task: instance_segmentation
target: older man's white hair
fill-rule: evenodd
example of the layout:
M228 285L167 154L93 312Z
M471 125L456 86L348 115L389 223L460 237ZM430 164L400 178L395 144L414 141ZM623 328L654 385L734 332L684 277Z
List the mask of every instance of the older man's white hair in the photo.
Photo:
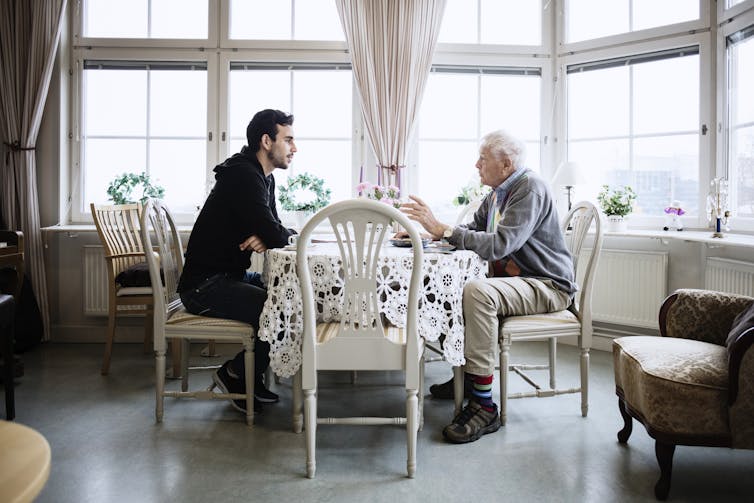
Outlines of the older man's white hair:
M526 148L524 143L506 131L504 130L497 130L487 134L481 139L480 150L488 150L489 153L498 160L509 159L516 169L523 167L526 157Z

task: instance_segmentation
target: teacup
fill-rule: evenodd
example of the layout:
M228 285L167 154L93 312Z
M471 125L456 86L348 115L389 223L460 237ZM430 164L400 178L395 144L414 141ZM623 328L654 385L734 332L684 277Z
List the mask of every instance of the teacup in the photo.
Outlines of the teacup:
M296 247L299 236L298 234L292 234L294 235L290 235L288 239L288 245L291 247Z

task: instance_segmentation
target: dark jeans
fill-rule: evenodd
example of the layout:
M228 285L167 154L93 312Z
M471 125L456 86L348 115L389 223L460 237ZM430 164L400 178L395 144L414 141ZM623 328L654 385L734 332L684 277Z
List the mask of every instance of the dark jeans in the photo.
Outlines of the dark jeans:
M230 278L228 274L221 273L211 276L194 288L180 293L181 300L187 311L193 314L205 316L236 320L249 323L258 331L259 325L259 319L267 296L267 292L258 273L247 273L241 280ZM254 346L255 372L257 379L263 374L269 365L269 343L261 340L256 336ZM245 372L244 351L240 351L230 363L232 371L242 378Z

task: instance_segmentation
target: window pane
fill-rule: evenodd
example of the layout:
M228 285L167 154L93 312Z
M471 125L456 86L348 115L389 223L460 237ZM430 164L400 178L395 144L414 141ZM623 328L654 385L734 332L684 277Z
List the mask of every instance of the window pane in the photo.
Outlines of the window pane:
M696 131L699 124L699 108L688 104L699 103L699 56L695 55L633 65L634 78L633 82L635 97L634 104L634 115L635 133L640 134L673 131Z
M540 118L541 78L537 76L497 75L482 75L481 80L481 102L485 105L481 106L481 134L500 129L506 129L523 140L538 140L540 133Z
M331 40L344 41L345 37L342 26L334 0L306 0L295 2L294 29L294 38L297 40Z
M519 0L481 0L480 14L481 28L480 42L484 44L537 45L541 44L541 15L542 9L541 2L537 0L530 0L523 2Z
M146 170L146 141L142 139L86 139L83 143L84 154L82 175L84 195L82 199L82 207L87 208L89 203L104 204L108 203L107 187L115 177L125 173L140 173Z
M85 0L83 5L84 19L84 37L125 38L193 38L206 39L208 35L208 0Z
M729 47L729 65L731 104L731 124L736 125L754 121L754 86L754 36Z
M352 93L352 71L330 71L299 71L295 73L294 82L293 105L296 111L295 132L298 137L341 137L351 139L353 102L343 97L350 97Z
M351 140L300 140L296 142L298 150L287 173L280 170L275 170L277 183L285 183L286 176L307 172L321 178L325 181L325 187L331 189L331 202L352 198L357 181L352 181Z
M84 70L83 74L84 82L82 93L82 102L84 114L84 136L101 135L135 135L144 136L146 132L147 92L147 70Z
M278 0L274 1L264 0L231 0L230 7L229 38L234 39L273 39L282 40L291 38L291 0Z
M230 133L234 140L242 140L241 146L246 144L246 129L254 114L261 110L269 108L288 111L290 107L291 85L290 72L286 70L238 70L230 72L229 81L229 99ZM294 116L294 128L297 127L297 121Z
M202 205L205 197L206 142L202 140L151 140L149 147L149 161L151 178L165 189L164 200L172 212L180 212L193 213L198 205Z
M161 71L150 71L150 134L156 136L191 136L203 138L207 130L206 96L207 92L207 77L205 71Z
M629 176L629 139L614 140L572 141L568 143L568 160L578 163L587 179L584 183L576 185L573 196L576 201L585 199L596 202L598 193L602 184L631 184L632 181Z
M447 0L440 31L438 38L438 43L478 43L478 27L477 29L478 9L478 5L476 1L462 0Z
M734 200L737 201L733 209L733 217L745 217L750 218L754 217L754 125L736 130L731 140L731 167L733 184L733 189L736 193Z
M734 219L738 217L750 218L754 217L754 97L751 91L754 87L754 36L728 46L729 104L728 116L729 124L729 167L728 165L733 215Z
M428 140L419 142L418 146L417 167L418 173L410 176L416 176L418 180L417 187L417 194L428 203L439 220L447 222L454 222L458 209L452 205L452 201L464 186L476 175L478 181L478 171L475 166L479 154L478 149L478 140L469 141L440 141Z
M629 130L629 70L626 66L601 70L588 71L568 74L568 134L571 139L596 137L621 136L628 134Z
M470 74L431 73L426 84L420 112L421 138L453 138L476 139L478 114L477 95L478 76Z
M633 24L632 31L650 28L684 22L691 21L699 18L699 0L632 0L633 10Z

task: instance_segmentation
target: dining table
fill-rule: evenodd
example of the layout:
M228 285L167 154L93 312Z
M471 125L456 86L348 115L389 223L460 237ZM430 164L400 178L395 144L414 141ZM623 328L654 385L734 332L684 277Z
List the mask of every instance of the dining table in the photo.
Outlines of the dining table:
M462 306L463 287L471 280L486 277L487 263L474 252L467 250L455 250L446 244L435 242L425 247L421 267L423 272L422 293L418 310L418 334L428 341L435 341L444 334L443 352L447 362L454 366L464 365L464 324ZM266 250L263 271L263 278L267 288L267 298L260 317L258 337L270 344L270 367L279 377L292 377L301 366L303 325L301 292L296 269L296 246L290 245L283 248ZM339 321L343 302L344 277L339 249L334 238L321 237L310 244L306 251L311 274L319 322ZM405 327L409 284L413 263L413 255L410 247L394 246L388 242L381 251L378 265L377 286L379 310L387 322L399 327Z

